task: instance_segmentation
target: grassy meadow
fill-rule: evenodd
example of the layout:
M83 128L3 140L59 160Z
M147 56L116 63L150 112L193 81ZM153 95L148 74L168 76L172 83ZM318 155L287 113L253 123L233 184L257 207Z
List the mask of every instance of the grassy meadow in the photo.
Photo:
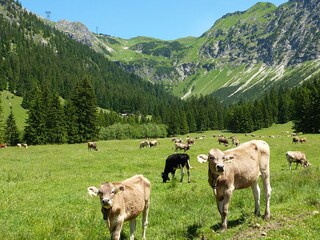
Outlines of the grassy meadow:
M139 149L140 140L104 141L97 142L99 151L87 151L87 144L31 146L27 149L12 147L0 150L0 239L111 239L102 217L99 200L88 195L86 187L97 186L106 181L119 181L137 174L144 174L152 182L151 203L147 238L151 240L164 239L285 239L317 239L320 231L320 163L318 152L320 142L319 135L304 135L310 141L305 144L294 144L284 131L291 131L289 123L256 132L255 139L263 139L269 143L271 150L271 185L273 190L271 200L271 221L265 222L262 218L254 216L254 202L251 189L235 191L229 208L228 232L219 232L221 221L211 189L207 182L207 164L197 163L196 156L214 147L227 148L219 145L213 135L220 132L208 132L189 135L193 137L205 136L204 140L198 140L188 153L191 157L191 183L188 184L186 175L183 183L176 181L162 183L161 173L167 156L173 153L173 144L169 138L161 139L159 147ZM312 166L308 169L289 170L284 154L289 150L300 150L305 152ZM123 228L122 239L129 239L129 225L127 221ZM138 217L136 239L141 239L141 217ZM242 143L254 137L237 134ZM264 210L263 190L261 208L263 214ZM232 133L223 133L231 137ZM177 170L177 179L181 175Z

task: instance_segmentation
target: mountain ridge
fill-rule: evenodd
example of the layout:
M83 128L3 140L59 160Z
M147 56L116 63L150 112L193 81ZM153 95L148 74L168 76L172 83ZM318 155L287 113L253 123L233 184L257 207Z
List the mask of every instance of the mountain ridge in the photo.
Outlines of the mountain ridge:
M318 48L320 44L319 30L320 22L318 15L320 9L318 0L292 0L277 7L273 3L259 2L247 10L226 14L216 21L210 29L197 38L182 38L175 40L167 41L146 37L138 37L130 39L123 39L101 34L95 34L100 41L100 47L108 46L114 51L108 51L107 57L115 62L126 71L134 73L151 82L163 82L169 85L175 95L185 99L191 96L213 94L219 97L222 101L235 102L242 98L242 93L253 92L247 96L258 96L251 90L256 86L266 91L273 85L278 86L283 84L293 86L297 84L297 80L290 82L287 77L298 69L304 71L306 67L311 74L299 80L300 84L318 71L310 71L319 67L320 52ZM291 71L291 66L296 67L295 71ZM235 76L241 77L241 80L235 79Z
M64 21L54 22L55 28L65 33L71 38L89 46L128 72L133 73L150 82L166 84L173 94L183 99L193 96L212 94L218 97L226 103L236 102L244 97L253 98L260 96L272 87L283 85L293 87L318 73L320 55L319 51L320 41L319 31L320 21L318 14L320 11L319 0L291 0L277 7L273 3L263 2L257 3L245 11L240 11L226 14L219 19L205 32L199 37L187 37L169 41L143 36L126 39L122 39L118 37L90 32L83 24ZM299 80L293 74L301 76ZM260 89L257 94L256 89Z

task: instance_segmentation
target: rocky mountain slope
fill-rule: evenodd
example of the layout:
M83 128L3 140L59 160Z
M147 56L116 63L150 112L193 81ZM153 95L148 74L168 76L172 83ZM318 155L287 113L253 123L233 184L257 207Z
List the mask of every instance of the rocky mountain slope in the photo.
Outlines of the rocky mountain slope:
M251 98L259 95L273 86L283 85L294 86L316 74L320 74L320 15L320 0L292 0L278 7L270 3L258 3L246 11L227 14L213 24L211 29L198 38L189 38L166 41L145 37L138 37L130 39L123 39L102 34L90 33L82 24L69 23L65 21L56 24L57 28L67 33L71 37L91 46L97 51L105 53L108 58L116 62L125 70L136 74L147 80L154 82L163 82L169 85L175 95L185 98L195 95L212 93L227 102L233 102L243 98Z

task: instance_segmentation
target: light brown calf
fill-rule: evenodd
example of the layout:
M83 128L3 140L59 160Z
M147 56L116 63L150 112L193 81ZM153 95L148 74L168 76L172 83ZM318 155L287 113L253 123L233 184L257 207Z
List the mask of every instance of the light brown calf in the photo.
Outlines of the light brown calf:
M258 217L260 214L260 189L258 183L258 179L261 174L264 187L266 208L264 217L267 221L270 217L270 199L271 195L270 176L269 166L270 152L269 146L266 142L259 140L253 140L240 145L235 148L224 151L217 149L211 149L207 157L202 154L198 156L198 162L204 162L206 158L208 162L208 181L213 190L219 212L222 219L222 229L223 231L227 229L227 219L229 203L234 190L251 187L254 195L255 203L255 213Z
M136 218L141 212L143 213L142 222L143 231L142 238L146 240L146 230L148 223L148 215L150 203L150 199L151 185L149 180L142 175L136 175L121 182L108 182L101 185L100 188L90 187L88 189L89 194L93 196L99 196L101 201L102 208L101 209L103 216L113 240L119 240L124 221L130 221L130 240L134 240L134 235L136 227Z
M286 153L286 157L289 164L289 168L291 171L292 167L292 163L295 162L296 164L296 168L297 170L298 164L300 164L305 168L306 168L311 165L308 161L306 156L303 152L299 151L289 151L287 152Z

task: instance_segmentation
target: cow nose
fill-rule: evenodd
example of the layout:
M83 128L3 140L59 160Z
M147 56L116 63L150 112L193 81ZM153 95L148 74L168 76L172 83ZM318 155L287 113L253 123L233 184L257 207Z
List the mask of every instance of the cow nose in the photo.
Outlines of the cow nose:
M103 199L101 201L103 206L104 205L110 205L110 199L108 198Z
M217 164L216 166L217 172L224 172L224 165L222 164Z

